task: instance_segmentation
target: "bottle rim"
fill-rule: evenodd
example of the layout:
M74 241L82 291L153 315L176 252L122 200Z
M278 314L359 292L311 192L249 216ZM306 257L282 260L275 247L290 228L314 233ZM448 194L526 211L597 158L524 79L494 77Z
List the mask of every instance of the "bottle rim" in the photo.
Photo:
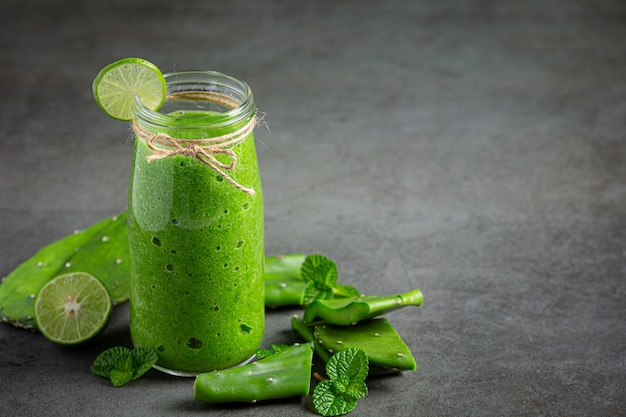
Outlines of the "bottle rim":
M167 90L166 101L175 99L176 94L210 92L227 96L230 101L236 103L235 107L220 113L225 118L220 122L212 123L210 128L219 128L226 127L241 123L254 116L256 109L251 89L247 83L235 77L211 70L191 70L164 74ZM154 129L171 127L178 117L168 114L162 113L158 110L151 110L145 106L138 96L134 96L132 109L135 119L140 123ZM194 126L193 129L206 129L208 126Z

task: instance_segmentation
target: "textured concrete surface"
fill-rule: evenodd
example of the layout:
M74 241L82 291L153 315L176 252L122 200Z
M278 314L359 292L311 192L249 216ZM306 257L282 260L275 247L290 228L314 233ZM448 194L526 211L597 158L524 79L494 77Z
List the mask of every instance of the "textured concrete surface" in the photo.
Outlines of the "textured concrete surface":
M341 280L369 293L388 293L419 286L426 296L423 308L398 311L388 317L419 360L418 371L369 381L370 395L360 401L352 416L626 416L626 320L624 266L626 262L626 3L620 0L486 1L180 1L116 0L110 1L2 0L0 10L0 277L54 239L124 209L131 159L128 125L104 117L91 98L91 81L102 66L124 56L142 56L166 70L215 69L248 80L271 129L257 131L266 207L266 252L320 252L337 260ZM89 346L70 350L50 344L37 334L0 324L0 416L252 415L259 416L313 415L309 398L240 406L207 406L191 399L191 380L167 377L155 371L121 389L112 388L88 369L95 356L106 347L128 343L128 305L117 308L109 329ZM268 313L266 343L290 341L289 310Z

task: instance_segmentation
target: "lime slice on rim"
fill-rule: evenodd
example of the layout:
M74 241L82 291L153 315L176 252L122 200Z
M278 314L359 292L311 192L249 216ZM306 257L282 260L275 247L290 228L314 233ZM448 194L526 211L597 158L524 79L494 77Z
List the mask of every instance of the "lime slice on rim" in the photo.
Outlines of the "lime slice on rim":
M137 58L125 58L108 65L101 70L94 80L92 87L94 97L97 103L106 114L115 119L128 121L132 119L132 108L133 97L137 95L145 106L151 110L156 110L164 103L166 95L166 82L161 72L157 66L143 59Z
M40 290L35 302L35 317L38 328L43 335L52 342L64 345L75 345L93 338L103 330L108 322L112 308L112 302L106 287L96 278L86 272L74 272L56 277L49 282Z

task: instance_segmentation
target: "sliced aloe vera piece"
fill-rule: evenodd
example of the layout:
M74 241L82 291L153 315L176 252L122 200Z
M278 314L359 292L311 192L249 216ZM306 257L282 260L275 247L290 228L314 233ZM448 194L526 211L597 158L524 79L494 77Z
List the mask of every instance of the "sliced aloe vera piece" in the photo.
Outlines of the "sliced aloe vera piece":
M300 253L271 256L265 258L264 272L265 288L265 305L269 308L298 305L302 305L304 301L304 297L305 283L301 276L301 268L306 256Z
M405 293L382 296L365 296L357 298L349 298L325 300L318 300L311 303L306 306L303 319L305 324L311 325L315 323L315 320L320 320L330 324L343 325L350 325L365 320L408 306L421 306L423 299L423 295L419 289L414 289Z
M193 397L198 400L210 403L241 402L255 402L265 400L278 399L308 395L310 387L313 349L307 344L300 344L291 346L279 352L254 362L238 367L198 374L193 385Z
M416 370L416 362L410 350L402 339L386 318L378 318L360 322L353 326L341 326L326 324L315 326L314 334L316 345L321 345L329 353L335 352L350 347L362 349L366 352L371 365L392 371Z
M265 280L265 306L271 308L289 306L301 306L304 302L304 297L305 283L301 280L287 279L289 280Z
M303 339L308 342L313 342L315 352L325 363L336 352L348 347L354 347L364 350L368 356L369 362L369 375L380 375L416 369L416 362L410 350L386 318L373 319L361 322L353 326L339 326L323 324L313 327L305 325L298 316L292 316L291 321L292 329Z
M264 268L264 276L265 280L301 280L301 267L305 260L305 254L301 253L295 253L293 254L285 254L266 257Z

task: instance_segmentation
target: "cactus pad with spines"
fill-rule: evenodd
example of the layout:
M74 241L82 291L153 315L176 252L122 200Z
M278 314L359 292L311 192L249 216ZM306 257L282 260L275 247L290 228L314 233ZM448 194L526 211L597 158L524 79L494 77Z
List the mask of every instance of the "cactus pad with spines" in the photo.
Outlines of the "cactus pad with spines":
M383 318L366 320L350 326L339 326L321 323L316 326L307 326L299 317L294 315L291 319L291 325L294 332L308 342L314 342L315 354L326 363L333 354L345 348L350 347L361 349L368 355L369 363L369 375L381 375L416 369L416 362L409 348L391 325L387 319Z
M128 231L125 212L115 217L103 230L85 244L70 260L70 265L62 272L87 272L98 278L106 286L114 306L127 301L129 296L130 265L128 241Z
M126 232L126 212L119 215L102 220L82 230L77 231L46 246L18 266L4 278L0 284L0 319L5 322L9 322L20 328L35 329L34 308L36 296L45 284L60 274L73 271L87 272L95 276L104 283L116 303L120 303L128 298L127 284L128 280L128 256L123 256L124 251L128 254ZM102 255L109 255L114 257L111 261L113 268ZM118 285L119 280L124 285Z
M416 370L416 362L410 350L386 318L378 318L360 322L353 326L339 326L327 324L315 326L314 336L317 344L322 346L328 353L335 352L350 347L361 349L366 352L371 365L393 371Z

